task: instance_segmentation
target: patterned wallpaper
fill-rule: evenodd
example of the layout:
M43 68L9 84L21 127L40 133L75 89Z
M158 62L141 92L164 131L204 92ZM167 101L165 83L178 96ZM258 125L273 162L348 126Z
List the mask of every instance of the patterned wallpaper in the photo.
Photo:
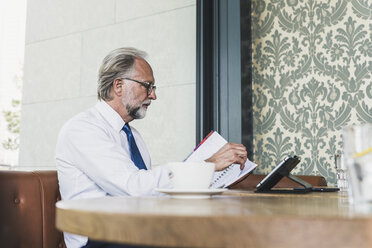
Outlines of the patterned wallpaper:
M342 141L341 130L344 125L372 122L372 1L366 0L252 0L252 41L253 61L252 76L253 80L254 140L254 161L259 164L258 173L267 173L287 155L297 155L301 157L301 162L296 168L293 174L311 174L324 176L330 184L334 184L336 180L333 156L342 152Z

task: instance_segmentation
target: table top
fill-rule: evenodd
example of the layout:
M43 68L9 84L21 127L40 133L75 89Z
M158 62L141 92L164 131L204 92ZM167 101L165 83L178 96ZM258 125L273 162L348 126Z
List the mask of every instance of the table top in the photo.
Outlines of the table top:
M349 204L347 196L341 192L331 193L285 194L259 194L247 191L239 191L229 190L223 194L209 199L175 199L167 197L111 197L63 201L57 202L56 225L61 230L86 236L93 239L133 244L152 245L164 247L290 247L312 247L321 245L323 247L368 247L372 245L372 206L366 205L357 209Z

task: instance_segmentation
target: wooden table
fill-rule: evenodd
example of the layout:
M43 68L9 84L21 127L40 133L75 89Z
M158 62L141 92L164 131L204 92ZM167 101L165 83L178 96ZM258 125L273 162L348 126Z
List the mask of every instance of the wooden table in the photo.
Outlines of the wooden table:
M340 193L311 193L303 195L277 194L260 194L244 191L228 191L222 195L207 199L194 200L186 199L174 199L166 197L110 197L93 199L62 201L57 203L56 220L57 229L90 237L91 239L165 247L252 247L256 248L265 247L328 247L334 248L349 247L372 247L372 206L367 205L357 209L348 204L348 198Z

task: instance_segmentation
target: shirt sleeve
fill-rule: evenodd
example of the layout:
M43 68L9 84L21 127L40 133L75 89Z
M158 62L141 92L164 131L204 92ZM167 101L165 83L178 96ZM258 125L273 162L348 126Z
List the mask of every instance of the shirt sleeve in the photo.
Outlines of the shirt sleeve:
M157 194L154 188L167 188L170 186L169 171L165 166L159 166L150 170L139 170L134 164L122 147L113 141L108 132L100 126L87 122L85 123L70 123L69 127L61 133L60 137L66 156L70 163L86 174L88 177L108 194L113 196L128 195L136 196L143 195L150 195Z

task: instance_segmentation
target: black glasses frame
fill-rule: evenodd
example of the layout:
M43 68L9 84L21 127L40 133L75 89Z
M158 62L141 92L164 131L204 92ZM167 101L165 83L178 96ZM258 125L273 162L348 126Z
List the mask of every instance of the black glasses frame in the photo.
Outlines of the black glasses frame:
M144 82L129 78L120 78L124 80L129 80L140 84L144 87L146 88L148 96L149 95L153 92L151 91L155 91L157 87L152 84L154 83L148 82Z

